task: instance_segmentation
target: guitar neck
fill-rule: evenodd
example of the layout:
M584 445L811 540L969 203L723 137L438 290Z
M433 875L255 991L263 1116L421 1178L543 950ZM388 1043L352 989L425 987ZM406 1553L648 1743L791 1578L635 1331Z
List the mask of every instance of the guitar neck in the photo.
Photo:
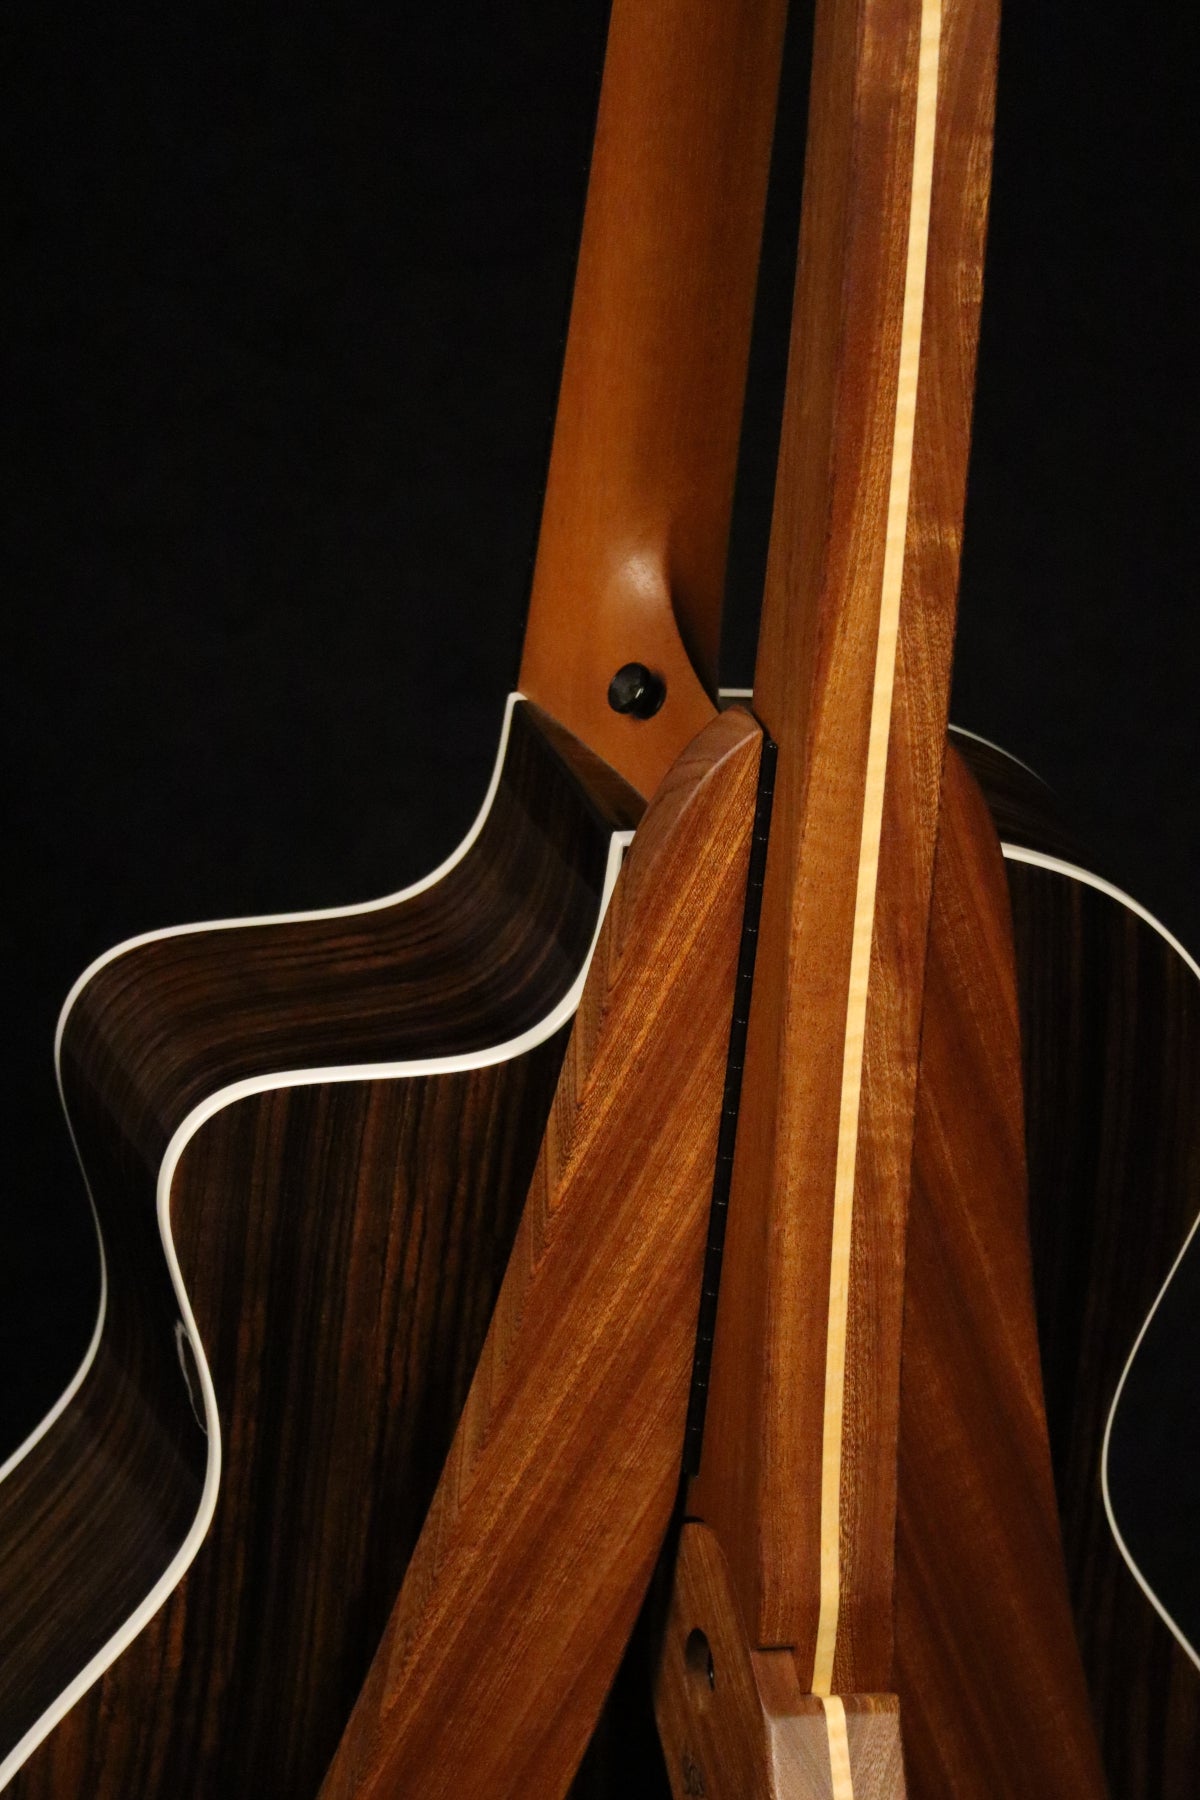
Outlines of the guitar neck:
M725 562L787 0L741 0L735 5L697 5L694 0L614 0L591 173L520 678L522 689L649 796L686 743L712 718ZM654 679L646 705L621 713L608 704L609 681L626 665L642 665Z

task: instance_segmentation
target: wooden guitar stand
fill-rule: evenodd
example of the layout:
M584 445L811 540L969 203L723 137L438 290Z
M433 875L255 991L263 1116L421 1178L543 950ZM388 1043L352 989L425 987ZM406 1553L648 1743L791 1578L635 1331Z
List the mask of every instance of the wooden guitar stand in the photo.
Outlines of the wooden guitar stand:
M781 0L616 2L522 675L522 689L650 798L593 965L521 1230L454 1447L397 1606L322 1792L325 1800L386 1795L563 1795L579 1763L674 1517L674 1561L655 1684L655 1708L674 1794L725 1800L923 1796L1097 1796L1103 1787L1067 1600L1042 1404L1024 1218L1020 1069L1007 894L994 830L970 778L944 746L987 200L996 30L995 0L818 0L793 335L753 711L713 714L717 622L783 15ZM653 675L659 704L614 711L608 677L632 664ZM689 1397L701 1453L679 1489ZM764 744L778 751L769 842Z
M458 854L413 888L361 907L151 933L100 958L71 991L58 1042L63 1097L93 1189L105 1295L87 1361L0 1483L1 1776L18 1800L195 1800L245 1793L329 1800L562 1800L586 1757L590 1791L636 1799L611 1765L623 1725L613 1683L641 1614L659 1736L676 1800L1098 1800L1105 1788L1067 1589L1043 1397L1027 1218L1022 1062L1008 884L989 806L946 734L990 164L997 0L816 0L804 199L774 510L752 704L717 706L718 627L787 0L615 0L521 676L488 802ZM1152 1659L1124 1640L1096 1679L1095 1640L1138 1616L1090 1560L1081 1630L1110 1752L1129 1708L1161 1712L1165 1754L1132 1737L1122 1797L1184 1793L1200 1732L1184 1631ZM1142 1323L1156 1289L1110 1279L1133 1234L1111 1236L1088 1306ZM1079 892L1052 904L1071 920L1042 1016L1083 986ZM1067 1333L1052 1380L1057 1416L1072 1409L1097 1339ZM1113 1371L1087 1395L1073 1493L1086 1489ZM1110 1083L1106 1043L1141 1064L1144 1032L1072 1030ZM1093 1490L1063 1512L1090 1559L1105 1523ZM1187 1099L1175 1073L1149 1133L1174 1142ZM1187 1181L1174 1172L1154 1233L1169 1248ZM1139 979L1122 919L1121 1010ZM1025 1040L1049 1063L1068 1036L1036 1029ZM1128 1188L1131 1154L1111 1173L1110 1213ZM1195 994L1175 1036L1200 1043ZM1024 959L1033 931L1014 880Z
M886 1796L909 1795L1099 1795L1105 1792L1066 1591L1044 1413L1029 1261L1020 1052L1007 887L992 819L963 763L952 749L946 759L931 909L907 1231L899 1404L892 1660L887 1694L843 1696L833 1722L845 1749L838 1769L828 1728L829 1702L810 1695L791 1649L762 1649L748 1633L725 1558L712 1530L698 1523L684 1525L657 1684L656 1711L676 1794Z

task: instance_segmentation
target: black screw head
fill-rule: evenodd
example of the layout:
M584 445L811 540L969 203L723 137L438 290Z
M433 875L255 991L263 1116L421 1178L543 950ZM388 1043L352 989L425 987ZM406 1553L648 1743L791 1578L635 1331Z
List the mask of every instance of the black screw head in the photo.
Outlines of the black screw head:
M608 688L608 702L615 712L647 720L659 711L666 697L666 685L662 678L640 663L632 662L622 666L614 675Z

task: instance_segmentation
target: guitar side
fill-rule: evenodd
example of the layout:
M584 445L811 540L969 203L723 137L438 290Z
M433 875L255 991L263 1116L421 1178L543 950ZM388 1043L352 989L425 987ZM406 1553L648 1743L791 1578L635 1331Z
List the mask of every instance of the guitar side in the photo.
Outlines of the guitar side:
M1200 972L1194 959L1142 905L1092 870L1059 821L1048 789L1003 751L958 740L988 795L1002 839L1013 915L1023 1052L1032 1256L1048 1426L1077 1632L1114 1800L1191 1800L1200 1790L1200 1587L1194 1549L1200 1494L1195 1319L1200 1260L1195 1232L1200 1204Z
M466 1392L524 1197L598 924L640 802L530 706L510 703L501 758L483 814L458 854L415 889L363 909L152 935L100 961L76 987L61 1034L62 1088L96 1211L104 1268L103 1308L88 1365L1 1481L4 1776L20 1796L315 1791L397 1589Z

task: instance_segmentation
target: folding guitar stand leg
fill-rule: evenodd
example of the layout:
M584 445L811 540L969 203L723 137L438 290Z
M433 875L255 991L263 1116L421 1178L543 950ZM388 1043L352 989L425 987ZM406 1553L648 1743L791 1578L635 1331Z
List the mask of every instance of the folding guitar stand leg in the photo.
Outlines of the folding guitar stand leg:
M943 760L986 216L997 20L992 0L820 0L817 9L802 229L778 480L753 705L779 750L735 1152L699 1468L689 1482L656 1683L656 1714L674 1793L720 1800L911 1800L1100 1796L1103 1784L1068 1604L1041 1395L1025 1219L1019 1047L1006 883L995 830L965 770Z
M656 1709L674 1792L719 1800L1051 1795L1073 1800L1101 1792L1061 1584L1014 1190L979 1183L970 1131L940 1133L958 1059L995 1076L1010 1129L1012 1058L992 1068L974 994L1002 1024L1012 1014L993 843L943 762L989 172L996 0L818 0L794 327L753 710L716 719L695 667L712 678L714 573L723 561L765 161L762 105L779 64L779 9L696 5L663 4L617 1L522 679L530 695L653 800L632 847L586 988L521 1229L452 1453L388 1629L323 1788L323 1800L563 1795L584 1751L671 1518L701 1305L699 1386L708 1396L699 1465L690 1475L656 1682ZM708 1220L753 840L760 835L764 732L779 749L727 1215ZM972 1404L1019 1418L1024 1472L1002 1528L981 1532ZM667 81L662 130L630 113L631 164L623 171L611 96L637 97L658 29L707 48ZM993 1357L946 1370L937 1325L965 1296L983 1317L998 1284L1007 1301ZM604 695L615 664L660 672L659 708L614 710ZM913 1216L922 1255L908 1258L914 1139L937 1175ZM623 281L654 242L682 253L645 285ZM956 1218L952 1256L929 1251L931 1217ZM753 132L736 133L738 80L750 69ZM706 266L729 328L716 335L695 257ZM944 1062L919 1085L923 1026ZM1016 1632L1034 1581L1045 1625ZM961 1624L962 1593L981 1615L977 1643ZM927 1528L912 1513L921 1480L930 1481ZM697 156L725 201L688 175ZM720 126L688 137L690 108ZM983 986L957 979L982 956Z

